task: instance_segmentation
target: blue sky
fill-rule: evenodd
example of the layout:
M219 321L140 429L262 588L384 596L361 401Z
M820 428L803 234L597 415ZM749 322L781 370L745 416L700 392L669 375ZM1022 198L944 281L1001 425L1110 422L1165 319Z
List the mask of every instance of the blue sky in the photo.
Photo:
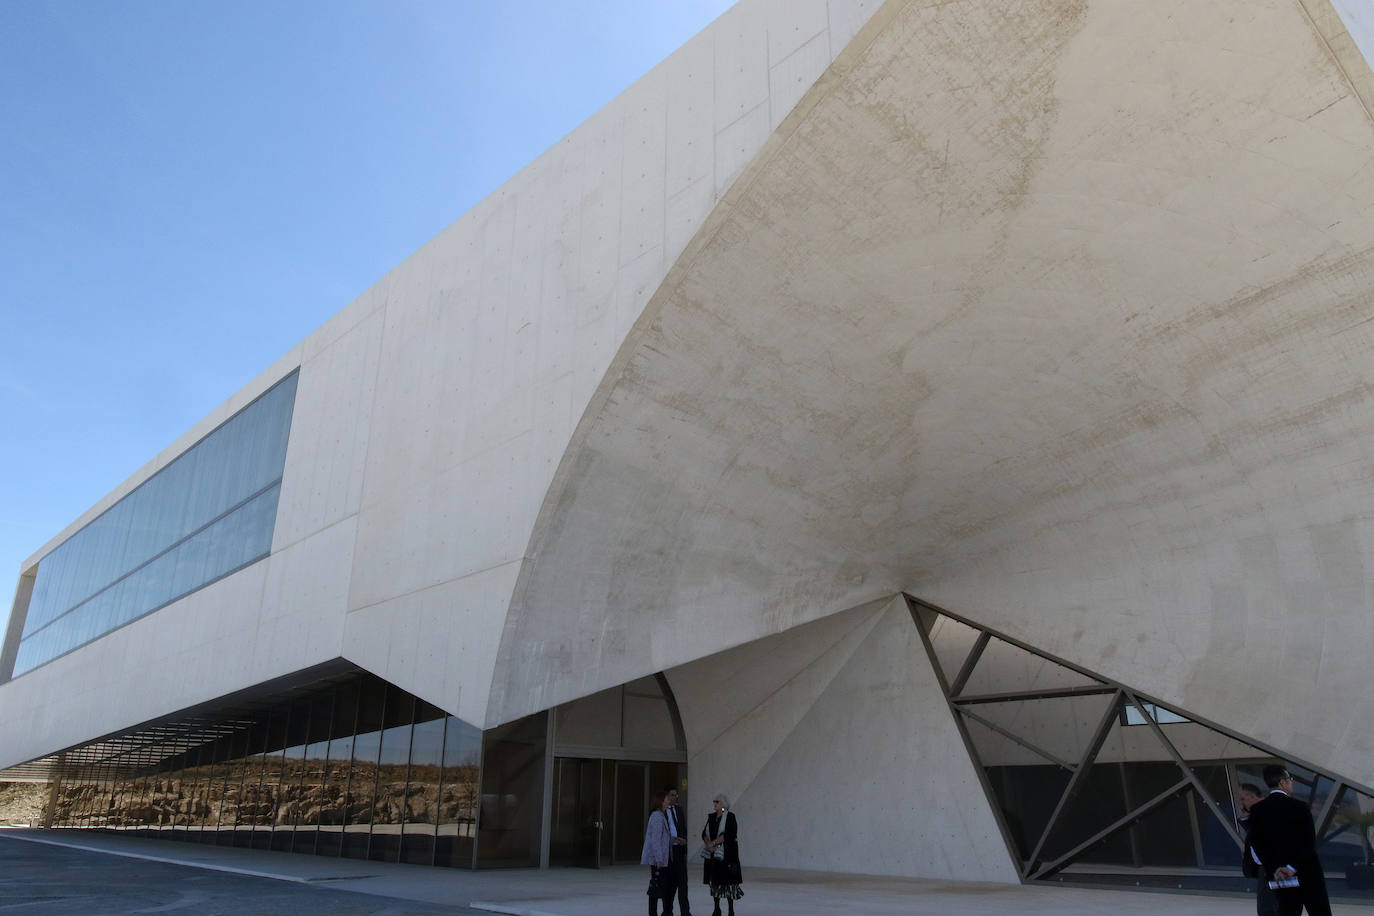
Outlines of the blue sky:
M0 309L5 338L0 381L0 583L6 609L22 562L60 530L366 288L729 7L732 0L423 0L246 0L230 3L207 0L5 0L0 9Z

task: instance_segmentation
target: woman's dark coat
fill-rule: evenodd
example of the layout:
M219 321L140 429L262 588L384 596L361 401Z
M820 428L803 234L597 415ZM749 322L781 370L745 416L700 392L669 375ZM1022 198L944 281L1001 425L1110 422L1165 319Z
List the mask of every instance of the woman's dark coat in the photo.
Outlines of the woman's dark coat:
M725 874L717 877L717 883L726 884L734 884L741 883L737 820L733 812L725 812L724 827L723 860L706 860L703 879L703 883L711 883L714 872L719 869ZM713 811L708 816L707 823L701 834L704 843L715 838L719 835L721 827L717 813ZM720 880L727 875L729 880Z

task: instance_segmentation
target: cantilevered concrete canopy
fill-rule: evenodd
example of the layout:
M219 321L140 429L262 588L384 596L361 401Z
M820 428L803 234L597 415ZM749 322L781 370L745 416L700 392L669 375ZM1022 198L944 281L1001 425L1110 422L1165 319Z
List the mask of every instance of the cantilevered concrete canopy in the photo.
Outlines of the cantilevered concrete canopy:
M1363 688L1374 632L1369 589L1374 527L1374 142L1369 72L1326 3L1286 0L897 3L887 2L796 108L706 221L636 324L584 416L543 507L501 646L488 721L499 721L905 589L1273 743L1301 750L1361 779L1374 778L1371 702Z

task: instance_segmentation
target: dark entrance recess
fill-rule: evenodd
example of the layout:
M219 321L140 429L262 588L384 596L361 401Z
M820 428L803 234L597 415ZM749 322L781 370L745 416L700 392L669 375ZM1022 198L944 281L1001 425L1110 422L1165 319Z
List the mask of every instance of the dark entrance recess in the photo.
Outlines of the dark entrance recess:
M654 791L670 784L679 785L679 765L675 763L559 757L555 761L550 843L550 865L594 868L620 864L635 864L639 862L650 799Z
M906 595L907 603L1023 880L1253 892L1253 883L1239 874L1244 828L1234 798L1242 782L1264 786L1260 774L1265 764L1283 761L1297 778L1296 795L1311 804L1320 853L1333 897L1374 904L1374 892L1346 879L1347 870L1370 856L1366 832L1374 821L1374 796L1369 789L1254 741L958 615Z
M601 835L605 829L601 809L602 760L558 758L555 763L550 845L550 865L598 868Z
M637 861L642 849L644 827L648 814L648 802L651 792L646 764L626 763L617 763L615 770L615 796L616 810L614 836L614 860L620 862L628 862L633 856Z
M639 863L650 798L655 790L671 785L677 787L686 806L685 743L676 705L666 679L660 675L643 678L557 707L554 716L554 756L549 855L550 865L594 867Z

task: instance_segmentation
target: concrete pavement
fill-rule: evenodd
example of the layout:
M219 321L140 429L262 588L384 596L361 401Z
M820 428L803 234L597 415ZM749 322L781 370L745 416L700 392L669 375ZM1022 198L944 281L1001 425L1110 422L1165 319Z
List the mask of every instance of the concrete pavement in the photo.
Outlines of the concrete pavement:
M358 913L433 913L473 911L534 916L601 916L645 912L643 868L466 871L198 845L82 831L0 830L0 858L16 860L5 868L3 910L26 913L107 913L192 908L199 913L227 912ZM1246 899L1187 894L953 882L746 868L745 896L736 907L740 916L843 913L847 916L1049 914L1064 916L1155 916L1159 911L1206 916L1250 913L1254 906ZM693 885L694 913L710 913L710 901L701 885ZM1336 905L1337 916L1369 913L1366 907ZM110 869L118 870L124 885L111 899ZM188 870L218 872L224 880L208 882ZM143 869L153 869L142 880L158 884L136 893ZM11 887L19 872L32 887ZM126 908L107 908L123 899ZM226 899L232 908L215 908Z

